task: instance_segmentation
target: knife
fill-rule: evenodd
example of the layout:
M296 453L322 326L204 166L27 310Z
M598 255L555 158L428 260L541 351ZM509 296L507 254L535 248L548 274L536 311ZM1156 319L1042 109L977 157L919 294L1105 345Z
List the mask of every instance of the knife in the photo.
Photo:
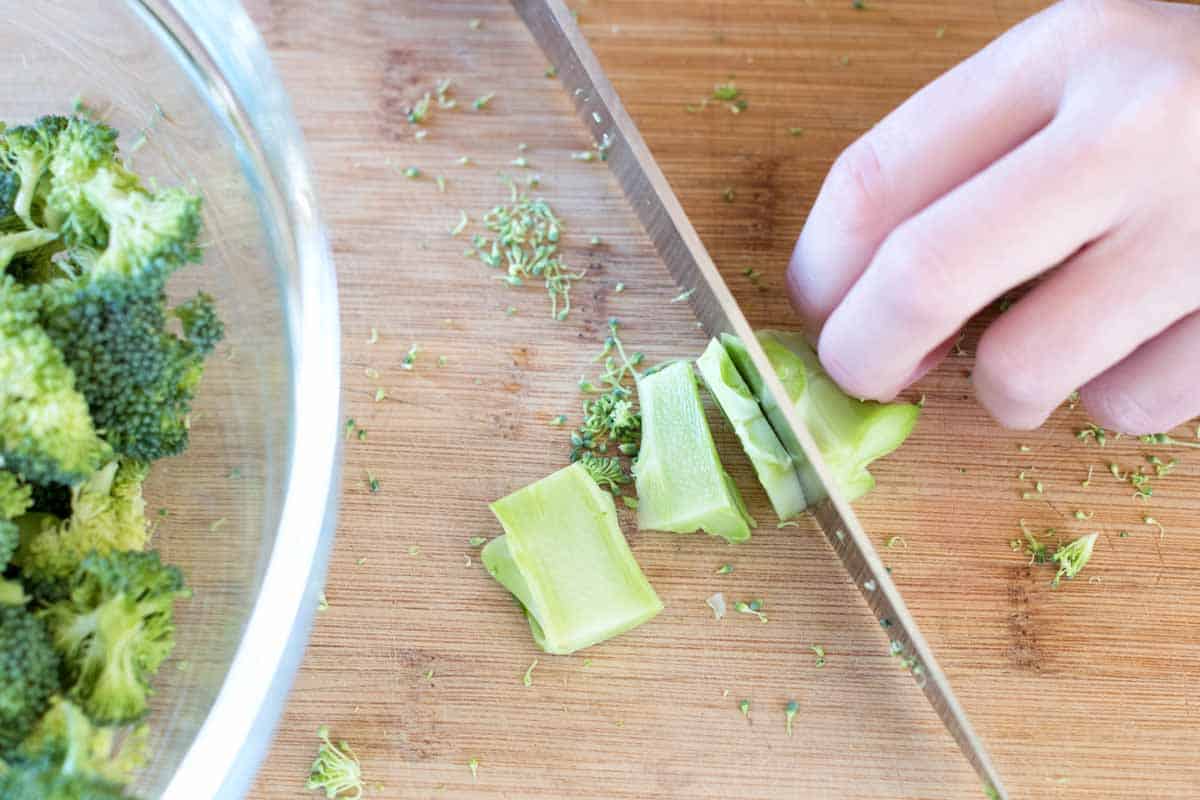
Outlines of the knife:
M677 199L562 0L513 0L514 6L567 89L633 209L676 282L685 292L698 319L710 337L730 333L741 339L771 398L785 398L773 404L781 413L771 415L782 441L795 441L800 449L801 477L807 498L818 499L809 509L890 640L891 652L907 667L935 711L982 780L987 797L1005 799L1009 797L990 758L872 544L849 505L833 482L815 443L792 404L786 401L787 393Z

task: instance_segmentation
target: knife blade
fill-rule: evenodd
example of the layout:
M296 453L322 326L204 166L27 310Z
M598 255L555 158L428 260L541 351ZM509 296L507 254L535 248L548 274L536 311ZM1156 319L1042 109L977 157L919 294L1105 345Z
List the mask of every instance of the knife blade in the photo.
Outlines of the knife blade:
M783 398L771 420L787 442L789 437L800 446L801 477L807 498L822 498L809 508L827 539L883 629L889 634L891 653L905 665L981 780L987 796L1007 800L1008 796L996 768L862 526L832 480L819 451L747 322L645 143L562 0L513 0L514 6L574 100L577 110L597 141L597 146L672 276L685 293L700 323L711 337L730 332L742 341L771 398Z

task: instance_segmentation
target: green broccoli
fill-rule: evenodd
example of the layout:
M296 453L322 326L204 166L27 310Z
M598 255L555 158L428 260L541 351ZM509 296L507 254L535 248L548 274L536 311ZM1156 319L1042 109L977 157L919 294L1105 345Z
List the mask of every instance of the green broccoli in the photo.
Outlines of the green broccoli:
M0 751L6 752L16 747L33 729L49 704L51 696L60 689L59 670L59 658L55 651L46 627L41 621L20 605L0 605ZM0 791L0 797L9 798L9 794Z
M363 796L363 783L360 764L358 758L347 742L343 741L336 745L330 740L328 727L323 725L318 728L318 735L322 742L310 771L310 775L305 787L310 790L324 790L326 798L336 798L344 795L349 800L356 800Z
M182 452L187 447L190 403L203 371L204 360L224 334L210 297L202 293L169 312L161 282L152 276L144 279L108 277L95 280L56 281L41 287L41 323L48 336L60 348L88 404L96 427L104 432L105 440L120 454L147 462ZM182 338L166 329L171 317L181 322Z
M38 325L32 294L19 287L9 276L0 276L0 466L16 472L29 481L75 483L93 472L112 457L109 447L97 434L84 397L75 389L75 378L55 344Z
M41 229L32 229L0 235L0 271L4 270L19 254L37 250L56 241L58 237L55 233Z
M85 557L94 552L104 556L115 550L132 551L145 549L149 531L145 517L145 504L142 494L142 485L148 472L148 466L140 462L122 460L110 462L72 490L70 518L63 520L49 513L33 512L19 518L20 542L13 560L28 578L57 580L68 578L75 572Z
M134 772L146 764L148 729L144 724L126 732L114 727L102 727L94 725L77 705L65 699L55 698L51 706L34 730L20 746L20 756L32 760L48 755L59 757L65 772L125 785L132 780Z
M48 606L41 613L48 626L55 646L63 658L68 696L79 703L93 720L105 724L135 721L144 714L151 691L149 680L169 654L174 644L173 607L175 600L190 596L178 568L162 564L156 551L144 552L115 552L106 556L92 555L86 557L73 577L68 597Z
M33 502L31 488L25 484L13 473L0 470L0 570L11 561L19 542L19 529L12 520L25 513Z
M93 276L113 274L125 277L155 275L162 279L187 262L198 260L200 252L196 240L201 224L199 198L177 187L152 193L143 186L139 177L122 166L116 146L117 132L105 124L81 117L45 116L30 125L9 128L0 135L0 164L9 174L0 185L0 200L7 199L13 215L22 222L26 230L0 239L0 264L7 264L6 250L10 248L16 253L37 248L60 236L78 263L85 264Z
M68 118L60 116L44 116L32 124L7 128L0 137L0 165L12 175L11 183L15 183L17 189L11 200L12 211L29 229L42 227L34 221L35 213L44 202L45 186L42 181L55 154L59 135L68 125Z
M190 406L206 359L224 334L211 297L202 293L171 308L165 286L174 271L200 258L201 203L199 197L182 188L152 189L121 163L115 129L87 117L45 116L28 125L0 128L0 567L14 566L0 582L0 758L0 798L10 800L115 800L144 760L145 726L118 737L116 728L144 715L151 690L148 682L174 647L173 602L189 595L180 572L145 549L149 533L141 490L151 461L186 449Z
M96 217L88 218L77 212L73 218L72 230L79 227L80 241L95 240L105 233L107 245L88 271L95 277L109 275L144 278L152 275L163 279L180 266L199 260L200 248L196 242L201 226L200 198L180 188L171 188L152 193L145 190L136 175L118 167L100 169L80 187L86 203L85 212L92 211Z
M64 761L62 755L51 751L32 758L22 757L13 760L0 776L0 796L7 800L130 800L121 784L75 772Z

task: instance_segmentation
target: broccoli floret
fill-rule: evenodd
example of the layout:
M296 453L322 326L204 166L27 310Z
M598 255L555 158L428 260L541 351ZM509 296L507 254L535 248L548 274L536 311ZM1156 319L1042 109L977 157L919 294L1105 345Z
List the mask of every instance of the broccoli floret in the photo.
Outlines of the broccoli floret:
M61 755L50 752L32 758L22 757L11 762L0 776L0 796L7 800L131 800L121 785L110 781L73 772L64 765Z
M347 742L343 741L336 745L330 740L328 727L323 725L318 730L318 735L322 742L310 771L310 775L305 787L310 790L324 790L326 798L335 798L343 795L349 800L356 800L363 796L363 783L359 760Z
M69 697L78 702L92 719L104 724L136 721L145 712L151 689L149 681L174 646L172 617L174 600L189 596L179 569L162 564L156 551L144 552L115 552L106 556L92 555L86 557L73 578L69 598L52 604L42 612L55 646L63 658Z
M140 462L122 460L110 462L72 490L70 518L63 520L50 514L34 512L19 518L20 544L13 560L27 576L39 579L63 579L71 576L90 552L105 555L115 550L143 550L149 536L141 487L148 472L148 466Z
M0 276L0 466L16 472L27 480L73 484L90 474L111 457L110 449L97 434L84 397L76 389L75 377L56 345L37 324L34 298L7 276Z
M30 487L22 482L17 475L0 469L0 519L11 520L24 513L32 505L32 492Z
M181 188L148 191L136 174L123 167L116 147L117 132L108 125L82 117L48 116L30 125L11 128L0 134L0 166L5 170L0 185L0 212L8 208L24 227L0 226L12 234L0 237L0 266L8 263L16 254L39 248L58 238L72 251L72 261L96 277L111 275L139 278L152 275L164 279L179 266L199 259L200 251L196 241L201 225L200 198ZM33 263L44 269L49 263L44 256ZM72 274L64 264L61 271ZM39 271L32 276L45 278Z
M32 124L7 128L0 137L0 164L13 176L7 181L18 185L11 204L14 213L30 228L41 227L33 220L35 199L40 199L40 189L44 191L42 180L55 153L59 135L68 125L68 118L60 116L44 116Z
M114 166L117 161L117 131L108 125L78 116L65 118L58 131L51 158L47 166L50 184L47 200L47 215L52 214L56 203L56 193L72 186L81 184L94 177L99 169ZM53 229L60 229L59 225L49 224ZM97 246L104 247L102 238Z
M59 761L64 772L123 785L131 782L134 772L146 764L148 729L142 724L125 734L118 728L95 726L75 703L56 697L32 733L21 745L19 757L35 760L48 756Z
M199 198L180 188L169 188L152 194L144 189L135 175L119 167L98 169L93 177L78 187L86 203L84 211L73 214L69 225L64 226L64 234L69 244L74 240L84 244L100 237L101 225L106 234L106 246L90 267L93 277L112 275L141 278L152 277L164 278L180 266L199 260L200 250L196 241L201 225L201 204ZM91 220L85 215L89 210L96 215Z
M60 689L59 670L59 658L53 647L46 626L21 605L0 605L0 751L6 752L17 746L32 730L48 706L51 696ZM0 792L0 797L9 798L8 794Z
M62 351L68 366L73 370L77 386L86 398L96 427L104 432L105 439L118 453L145 462L182 452L188 444L188 419L192 398L203 371L203 362L224 333L209 296L201 294L169 312L161 283L154 279L123 279L116 276L94 280L58 281L40 288L43 299L41 321L48 336ZM167 322L173 315L182 321L182 338L167 330Z
M13 473L0 470L0 569L7 565L14 555L19 539L19 530L13 520L26 512L33 502L31 488L25 484Z

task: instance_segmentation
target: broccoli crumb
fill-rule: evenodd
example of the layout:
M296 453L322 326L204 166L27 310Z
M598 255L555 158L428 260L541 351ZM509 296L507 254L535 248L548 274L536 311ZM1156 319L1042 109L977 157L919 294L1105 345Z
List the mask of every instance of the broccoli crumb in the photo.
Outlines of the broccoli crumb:
M826 663L826 654L824 648L820 645L815 644L810 646L810 650L814 653L815 657L814 666L818 668L824 667Z
M522 679L523 685L527 688L532 687L533 683L533 670L537 667L539 660L535 658L524 673Z

